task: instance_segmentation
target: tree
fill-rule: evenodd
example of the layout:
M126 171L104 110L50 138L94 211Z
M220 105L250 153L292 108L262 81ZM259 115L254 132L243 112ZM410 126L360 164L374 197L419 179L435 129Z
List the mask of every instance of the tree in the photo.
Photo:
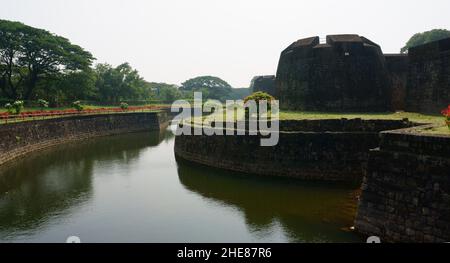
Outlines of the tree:
M18 87L21 85L24 78L21 69L18 65L18 57L22 55L23 50L20 44L24 42L22 34L20 33L24 26L20 23L0 20L0 87L3 94L9 98L14 99L18 99Z
M409 48L439 40L450 37L450 31L445 29L433 29L433 30L415 34L409 39L405 46L401 49L401 53L407 53Z
M95 85L98 91L98 96L100 100L116 103L125 100L144 100L150 98L150 89L148 83L139 75L138 71L134 69L127 63L123 63L115 68L108 64L98 64L95 69L97 81Z
M158 100L166 102L174 101L178 99L185 98L187 98L187 96L183 96L182 92L179 90L177 86L172 84L160 83L150 82L149 84L148 82L149 88L149 93L151 93L151 99Z
M31 98L40 80L47 78L54 78L57 74L83 71L90 67L94 59L91 53L86 51L80 47L71 43L68 39L55 35L45 30L34 28L18 22L13 22L4 20L0 20L0 87L3 93L10 98L14 99L21 98L27 100Z
M37 87L35 93L37 98L49 100L50 106L58 106L78 100L95 100L98 95L97 87L95 86L96 80L96 76L94 72L91 68L81 71L67 72L59 74L51 78L47 78L41 81Z
M214 99L222 101L228 99L232 92L232 87L228 83L218 77L208 76L195 77L197 78L190 79L182 83L181 90L186 91L194 92L196 91L203 92L203 99Z

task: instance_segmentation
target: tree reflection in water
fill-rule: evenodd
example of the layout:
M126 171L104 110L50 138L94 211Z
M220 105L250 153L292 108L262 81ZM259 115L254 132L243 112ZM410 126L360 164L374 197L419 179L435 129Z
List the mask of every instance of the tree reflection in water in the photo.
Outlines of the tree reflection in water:
M60 145L55 147L30 154L1 168L0 173L0 238L7 238L9 233L15 234L19 231L32 232L37 231L48 222L55 223L50 218L59 218L63 219L75 209L82 207L85 202L89 202L92 191L93 168L104 163L113 163L117 165L124 165L134 161L145 148L158 145L161 141L171 139L171 133L162 132L152 132L128 134L104 137Z
M70 235L79 235L84 242L294 242L361 241L355 234L341 230L352 225L356 202L354 198L355 186L309 183L294 180L246 175L199 166L175 160L173 151L174 139L172 132L140 133L111 136L62 145L32 154L0 169L0 241L62 242Z

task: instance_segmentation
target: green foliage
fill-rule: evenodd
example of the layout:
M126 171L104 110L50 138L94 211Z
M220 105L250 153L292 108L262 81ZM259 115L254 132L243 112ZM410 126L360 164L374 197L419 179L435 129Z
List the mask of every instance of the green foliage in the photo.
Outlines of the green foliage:
M163 83L159 83L152 82L148 83L151 97L152 100L158 100L167 102L171 102L180 99L184 99L188 98L190 94L180 91L178 87L175 85Z
M134 69L127 63L123 63L115 68L108 64L98 64L94 70L97 77L95 85L98 92L98 99L102 101L115 102L126 100L146 100L151 98L151 93L152 93L150 85L139 75L138 71Z
M71 43L65 38L53 34L45 30L34 28L18 22L13 22L4 20L0 20L0 76L2 76L2 81L0 81L0 89L3 95L11 99L22 98L28 100L33 98L37 87L41 81L54 78L60 74L68 72L73 72L88 69L94 59L92 55L78 46Z
M71 43L68 39L51 33L45 30L31 27L19 22L0 20L0 98L4 98L8 101L21 100L34 100L38 98L46 100L49 107L59 107L68 106L73 101L100 101L106 103L117 103L121 101L143 101L158 100L166 102L170 102L180 99L193 99L193 91L202 91L205 99L216 99L220 100L241 98L247 94L235 93L229 84L217 77L206 76L187 80L181 89L171 84L147 82L139 74L137 70L132 68L127 62L116 67L106 64L99 64L92 68L93 58L92 54L80 47Z
M244 103L245 103L251 100L255 101L258 105L259 101L266 101L269 103L273 100L275 100L273 96L264 92L258 91L248 96L244 99Z
M120 108L125 111L126 110L128 109L129 105L127 103L123 102L120 103Z
M20 114L22 111L24 107L24 102L19 100L18 100L13 103L6 103L5 106L4 106L8 113L13 114Z
M42 110L46 108L48 108L49 105L48 101L41 99L40 100L39 98L38 103L41 109Z
M203 92L203 99L214 99L222 101L229 99L232 92L232 87L228 83L221 79L217 77L209 76L202 76L198 77L185 81L182 85L181 90L191 92Z
M18 100L14 102L12 106L13 106L15 113L16 114L20 114L22 111L24 107L24 102L20 100Z
M433 30L415 34L409 39L405 46L401 49L401 53L407 53L407 52L409 48L428 43L446 38L450 37L450 31L445 29L433 29Z
M244 100L244 104L245 104L249 101L255 101L256 103L257 110L259 113L259 102L261 101L265 101L268 103L267 108L268 112L269 110L269 117L268 115L269 119L271 115L270 113L271 109L271 104L270 104L272 100L275 100L275 98L269 94L259 91L247 96ZM246 107L245 110L245 117L246 119L249 118L249 108Z
M77 111L81 111L85 108L84 107L81 103L80 101L74 101L72 104L72 105Z
M5 107L5 108L9 114L13 114L14 113L14 109L12 104L10 103L6 103L4 107Z

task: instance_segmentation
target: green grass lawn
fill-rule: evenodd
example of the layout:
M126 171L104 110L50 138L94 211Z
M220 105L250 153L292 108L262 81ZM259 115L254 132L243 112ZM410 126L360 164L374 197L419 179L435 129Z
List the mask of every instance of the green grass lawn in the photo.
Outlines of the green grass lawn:
M338 119L345 118L350 119L359 118L368 120L373 119L398 120L407 118L411 121L419 123L442 124L444 125L444 118L440 115L428 115L416 113L406 112L402 112L370 113L343 113L321 112L313 112L291 111L280 111L279 116L280 120L301 120L306 119L310 120L319 119ZM232 110L227 110L223 112L223 119L225 119L227 114L233 114ZM236 117L239 119L245 118L244 117L243 111Z
M368 120L373 119L398 120L406 118L413 122L421 123L440 124L444 125L444 118L440 115L428 115L416 113L406 112L402 112L370 113L339 113L317 112L311 112L289 111L280 111L280 120L290 120L313 119L336 119L345 118L350 119L359 118Z
M429 115L417 113L407 112L397 112L375 113L335 113L313 112L282 111L280 114L280 120L290 120L313 119L332 119L345 118L349 119L358 118L369 120L374 119L395 120L399 120L407 118L409 120L416 123L431 124L436 125L432 128L428 129L420 129L416 130L416 132L432 134L441 134L450 135L450 130L445 123L444 117L441 115Z
M83 105L85 109L90 109L109 108L118 108L121 106L115 105L100 106L94 105ZM56 111L61 110L74 109L74 108L69 106L67 107L45 108L42 110L47 111ZM22 111L22 112L35 111L41 111L41 108L39 107L25 107ZM168 104L149 104L147 105L139 105L142 106L171 106ZM0 113L8 111L4 108L0 108ZM135 105L130 105L130 107L133 107Z
M408 112L395 112L373 113L344 113L322 112L313 112L291 111L280 111L279 116L280 120L298 120L339 119L343 118L350 119L360 118L367 120L381 119L386 120L398 120L407 119L415 123L430 124L434 124L436 127L430 130L422 131L425 132L439 134L450 134L450 131L445 124L444 117L440 115L430 115ZM227 114L233 114L233 111L225 110L223 114L223 120L225 120ZM194 118L191 120L196 123L200 123L202 119ZM242 113L237 116L237 119L243 119L244 115ZM216 113L207 118L212 118ZM207 117L203 115L203 120Z
M427 134L441 134L450 135L450 130L448 126L440 126L438 127L434 127L427 129L422 129L417 131L417 132Z

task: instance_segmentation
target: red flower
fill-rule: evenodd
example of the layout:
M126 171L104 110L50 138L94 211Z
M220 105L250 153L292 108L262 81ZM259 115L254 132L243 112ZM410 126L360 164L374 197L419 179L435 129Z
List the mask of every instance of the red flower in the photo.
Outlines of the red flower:
M441 111L442 115L443 115L448 118L450 117L450 106L449 104L448 108L445 109Z

